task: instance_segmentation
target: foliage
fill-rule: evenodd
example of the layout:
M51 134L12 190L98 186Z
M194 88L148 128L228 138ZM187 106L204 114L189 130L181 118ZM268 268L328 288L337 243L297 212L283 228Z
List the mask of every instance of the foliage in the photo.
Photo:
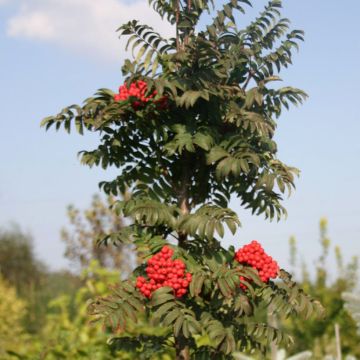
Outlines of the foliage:
M0 274L11 286L15 287L17 292L20 297L26 298L27 306L30 310L26 312L24 322L28 331L34 332L40 327L44 317L44 312L42 307L43 303L38 295L40 295L37 289L41 288L44 284L44 275L46 270L46 266L36 258L33 248L33 242L31 236L22 232L18 227L14 226L13 228L0 230Z
M71 229L66 228L62 229L61 236L66 246L65 257L70 260L73 266L81 270L89 267L91 260L97 260L100 266L112 269L118 269L124 274L130 273L130 249L121 243L111 247L98 246L97 241L108 234L119 232L124 226L123 220L117 216L109 208L115 201L113 197L109 196L105 203L99 195L94 195L93 199L90 207L81 214L80 210L71 205L68 209L67 213L71 227Z
M22 232L19 228L15 227L10 229L0 230L0 274L11 286L16 288L17 295L26 301L26 311L23 318L23 324L27 332L35 334L41 329L45 321L46 313L46 307L49 300L64 292L71 294L80 285L77 277L65 271L54 272L50 272L42 261L37 258L34 253L33 242L31 236Z
M331 247L331 242L327 233L327 222L325 218L320 221L320 242L322 250L317 262L316 269L316 273L314 278L310 275L306 264L302 264L302 278L300 284L308 294L316 298L323 304L326 310L326 315L322 321L311 319L305 321L302 319L290 318L285 322L285 326L290 330L296 340L291 349L293 353L310 349L313 353L313 359L323 359L325 355L331 355L336 356L334 327L337 323L340 327L342 354L360 356L360 350L358 346L360 342L360 337L356 335L356 325L347 312L344 306L345 303L342 297L342 293L353 291L358 282L358 260L355 256L347 265L343 263L341 251L339 247L335 247L335 257L338 265L329 272L329 267L327 260ZM293 256L293 263L295 266L297 259L297 252L295 238L291 240Z
M209 0L150 0L151 7L176 27L176 38L165 39L148 26L133 20L119 28L120 34L127 37L135 59L125 61L122 72L126 79L120 90L135 88L140 80L147 84L148 93L142 96L153 100L142 103L133 91L124 97L102 88L82 106L73 105L64 109L57 115L46 118L42 123L47 129L53 126L70 132L72 123L81 135L85 130L99 133L100 145L94 150L81 152L81 162L90 166L117 167L121 173L115 180L102 182L100 186L107 194L118 195L129 189L131 196L112 204L119 217L131 217L132 223L116 232L105 236L101 242L134 243L145 262L171 240L177 240L177 246L173 245L174 257L182 260L193 277L189 289L189 295L177 299L169 287L163 287L155 291L148 302L135 287L135 277L144 274L145 265L140 265L131 276L112 289L112 295L92 301L90 312L116 333L123 332L112 340L122 350L126 344L138 345L146 359L162 349L176 350L176 359L230 359L235 351L253 349L264 352L269 343L291 343L291 338L279 329L257 320L261 309L269 307L272 312L298 316L323 313L321 305L305 294L285 270L279 272L279 281L262 282L255 270L234 260L235 248L224 249L218 240L224 236L226 226L234 234L240 224L237 214L228 207L231 195L236 197L242 206L269 219L279 219L287 213L281 202L283 195L291 193L298 170L281 162L277 157L277 147L274 137L277 119L290 104L301 104L307 94L290 86L276 87L271 84L279 79L279 72L291 63L293 51L304 37L302 31L289 29L289 21L280 16L281 0L270 1L260 16L243 29L237 28L235 15L251 5L250 0L231 0L216 12ZM164 328L164 334L147 338L127 335L145 315ZM214 18L204 30L196 30L200 17L207 10ZM167 106L158 106L158 101L165 98Z
M116 283L119 279L119 273L100 267L96 261L92 261L88 268L84 269L81 276L83 284L77 291L75 295L65 293L51 300L48 305L46 322L39 335L32 337L33 347L28 349L27 355L23 353L17 353L18 357L25 360L39 358L46 360L71 359L77 360L82 359L104 360L116 358L123 359L142 359L138 345L134 346L134 342L129 342L119 350L116 343L107 344L106 338L111 334L96 324L89 325L87 310L87 301L95 296L104 296L109 293L108 286ZM145 339L151 339L151 335L163 334L163 329L147 326L143 323L134 328L132 335ZM171 360L171 355L161 352L156 356L152 357L153 360ZM77 312L73 312L73 301Z
M1 275L0 277L0 335L0 358L4 360L10 358L9 352L17 350L21 344L26 339L24 338L25 332L22 324L22 320L26 312L26 305L24 301L18 298L15 288L8 285Z
M117 281L119 277L118 273L111 273L104 269L99 268L95 261L82 275L83 286L78 289L73 300L71 294L63 294L49 301L46 322L39 335L39 340L40 348L35 355L45 360L66 359L84 359L88 358L105 360L112 358L109 348L106 344L106 338L107 334L97 327L92 327L88 326L86 306L86 301L93 296L106 294L107 287L104 282L111 283ZM72 311L75 306L76 312Z

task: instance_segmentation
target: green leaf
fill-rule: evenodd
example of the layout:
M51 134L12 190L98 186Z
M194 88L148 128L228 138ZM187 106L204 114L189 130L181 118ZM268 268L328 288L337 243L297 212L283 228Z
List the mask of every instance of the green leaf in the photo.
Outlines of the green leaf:
M179 336L180 331L184 322L184 318L183 316L179 316L176 320L174 324L174 334L176 337Z

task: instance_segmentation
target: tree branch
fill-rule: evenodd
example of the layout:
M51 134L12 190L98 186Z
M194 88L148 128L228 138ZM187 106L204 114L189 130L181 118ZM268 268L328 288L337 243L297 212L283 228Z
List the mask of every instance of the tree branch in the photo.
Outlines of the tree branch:
M182 174L179 192L178 193L178 205L181 211L182 215L187 215L190 211L189 194L188 190L189 186L190 175L189 168L190 164L189 163L189 153L185 152L182 157ZM187 234L183 232L179 232L179 246L181 247L182 243L187 240Z
M255 71L251 69L250 68L248 75L248 76L242 88L242 90L244 90L245 91L250 81L253 76L254 74L255 76Z
M180 49L179 28L178 30L178 28L180 13L180 0L177 0L176 3L176 7L175 11L176 15L176 43L177 51L181 50Z
M184 40L184 45L188 45L189 43L190 34L192 31L193 30L188 30ZM191 12L192 2L193 1L189 0L187 2L187 13L190 15Z
M185 338L182 336L180 336L175 338L175 344L176 356L176 360L190 360L190 355L189 346L186 346L185 342Z

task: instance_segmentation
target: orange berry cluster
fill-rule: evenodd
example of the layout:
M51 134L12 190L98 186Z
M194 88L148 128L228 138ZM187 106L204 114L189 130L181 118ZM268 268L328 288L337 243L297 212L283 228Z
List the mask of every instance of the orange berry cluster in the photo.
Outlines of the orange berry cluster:
M131 97L136 98L132 103L132 107L136 110L143 107L152 99L156 96L157 92L155 89L150 95L146 96L146 94L148 91L147 82L139 80L130 84L129 88L125 83L119 87L119 93L114 95L114 101L122 101L126 100ZM159 107L157 108L163 109L167 107L168 98L165 96L153 102Z
M148 260L146 270L148 280L141 276L137 277L136 286L144 296L150 298L153 292L159 288L167 286L173 288L176 297L180 297L187 293L188 287L192 279L192 275L186 271L186 267L183 261L179 259L172 260L173 250L167 246L164 246L160 251Z
M278 264L272 257L265 253L264 249L262 247L258 242L254 240L249 244L244 246L237 251L235 255L235 258L239 263L251 266L258 271L260 279L264 282L268 282L270 278L276 278L279 270ZM245 284L240 284L240 287L245 290L246 288ZM240 277L241 281L242 280L250 281L244 277Z

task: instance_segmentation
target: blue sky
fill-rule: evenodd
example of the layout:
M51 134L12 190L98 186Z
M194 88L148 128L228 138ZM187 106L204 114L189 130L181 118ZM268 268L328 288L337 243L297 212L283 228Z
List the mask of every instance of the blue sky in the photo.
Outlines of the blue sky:
M129 19L140 18L160 27L161 33L168 34L173 31L150 11L145 0L132 2L113 0L0 0L0 103L1 107L0 176L0 226L7 226L14 221L33 235L38 255L54 269L66 266L59 234L60 228L67 224L66 207L70 202L81 208L87 208L100 180L113 178L117 171L104 172L98 169L89 169L79 164L76 153L80 150L96 146L97 138L93 135L80 136L45 131L39 127L40 120L72 103L78 103L101 87L116 89L121 82L121 62L125 55L114 31L118 25ZM288 264L288 239L291 234L296 235L300 252L311 264L318 251L318 223L321 216L329 219L329 234L334 244L341 245L346 259L360 254L360 172L359 168L360 144L359 138L360 126L358 111L360 72L360 44L358 28L360 2L356 0L337 1L333 0L284 0L284 15L292 20L293 26L305 30L307 39L294 59L294 65L282 74L285 83L304 89L310 96L304 106L292 109L280 118L277 135L280 159L301 169L296 192L285 204L289 213L288 219L277 223L270 223L253 217L233 203L241 218L243 225L235 238L226 237L225 242L239 246L253 239L261 241L269 252L279 259L282 267ZM265 3L257 0L257 6ZM247 22L247 16L239 21Z

